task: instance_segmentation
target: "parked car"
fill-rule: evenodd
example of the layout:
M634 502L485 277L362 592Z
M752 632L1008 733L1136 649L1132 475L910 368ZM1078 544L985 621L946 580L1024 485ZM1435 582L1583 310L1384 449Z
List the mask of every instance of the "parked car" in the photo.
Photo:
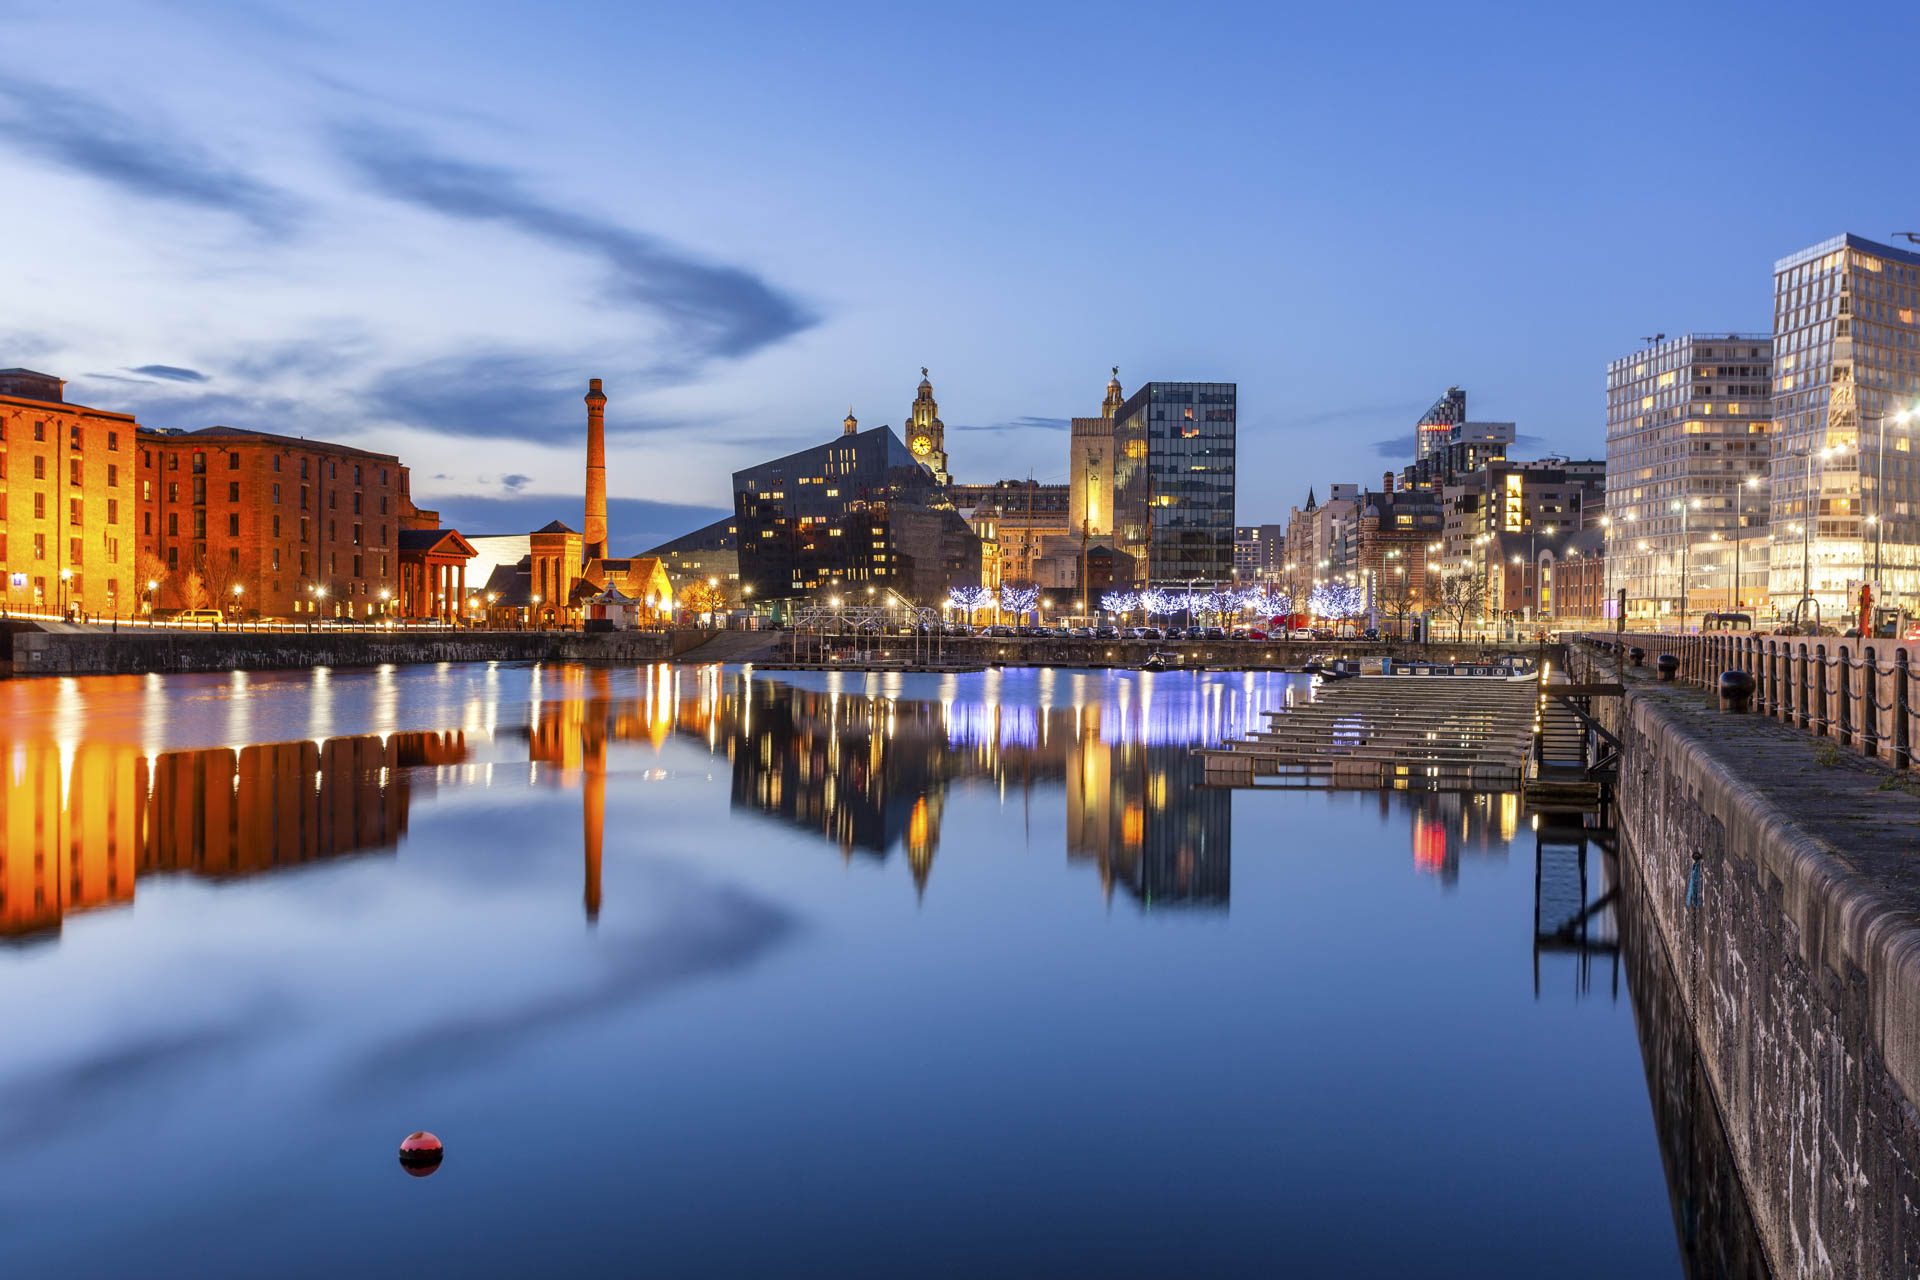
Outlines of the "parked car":
M1094 633L1096 638L1102 640L1117 640L1121 638L1121 630L1113 625L1104 625L1097 628Z
M1206 639L1206 628L1198 626L1190 626L1181 633L1185 639L1197 641Z
M217 625L223 621L223 614L217 609L182 609L173 616L172 621L182 626L196 626Z
M1208 640L1224 640L1228 639L1228 634L1224 629L1218 626L1204 628L1204 638Z
M1268 634L1264 629L1256 628L1251 628L1246 633L1246 638L1253 641L1263 641L1268 639Z

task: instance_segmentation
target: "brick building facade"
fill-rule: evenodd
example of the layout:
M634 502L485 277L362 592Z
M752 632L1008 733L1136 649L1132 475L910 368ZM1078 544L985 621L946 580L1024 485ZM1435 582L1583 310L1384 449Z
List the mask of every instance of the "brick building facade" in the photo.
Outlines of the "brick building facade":
M54 613L67 608L108 617L138 608L135 535L137 510L135 421L131 416L65 403L63 380L23 369L0 370L0 566L7 610Z
M436 525L435 513L418 511L410 502L408 472L394 455L253 430L213 427L191 432L139 430L140 573L142 585L153 583L154 608L219 608L242 616L378 618L394 612L402 529Z

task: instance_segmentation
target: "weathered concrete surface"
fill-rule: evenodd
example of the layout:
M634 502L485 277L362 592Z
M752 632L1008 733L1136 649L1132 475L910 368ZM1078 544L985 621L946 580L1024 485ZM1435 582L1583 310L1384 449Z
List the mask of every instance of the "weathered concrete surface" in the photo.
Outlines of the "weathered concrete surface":
M1679 992L1768 1256L1780 1276L1920 1277L1920 1112L1920 781L1763 717L1721 715L1702 690L1658 684L1629 668L1625 699L1602 700L1601 715L1624 741L1619 815L1640 897L1679 977ZM1687 902L1697 856L1697 906ZM1576 672L1594 657L1584 649L1573 659Z
M16 675L125 674L359 666L436 662L509 661L643 662L669 657L671 640L668 632L374 632L328 631L304 632L71 631L60 633L21 629L11 635L12 672Z
M1636 907L1616 912L1632 1007L1683 1263L1684 1275L1722 1280L1765 1279L1771 1272L1710 1086L1679 981L1656 929ZM1620 860L1625 901L1636 904L1645 887L1635 879L1635 861L1628 852Z

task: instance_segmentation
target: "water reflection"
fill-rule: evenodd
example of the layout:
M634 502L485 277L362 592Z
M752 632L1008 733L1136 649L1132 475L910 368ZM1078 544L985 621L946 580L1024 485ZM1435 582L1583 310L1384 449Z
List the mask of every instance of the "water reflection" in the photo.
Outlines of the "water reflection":
M1064 791L1067 862L1092 869L1106 898L1117 888L1142 907L1226 908L1232 888L1232 790L1208 788L1193 747L1244 732L1305 687L1278 675L1202 679L1040 674L1020 689L998 673L969 686L942 680L933 697L907 697L896 681L855 688L837 676L812 689L722 669L661 666L630 674L574 667L533 672L523 725L493 698L463 707L457 729L157 752L148 745L158 727L144 714L131 742L88 722L67 681L55 690L49 734L4 743L7 766L0 788L0 937L34 937L57 931L65 914L131 902L138 875L241 876L346 854L394 849L404 838L412 799L443 786L489 786L496 770L524 761L535 784L580 790L584 914L599 917L606 803L613 756L641 748L656 766L672 741L726 761L733 810L773 818L826 840L847 858L904 859L917 893L925 894L939 850L948 797L953 787L986 786L1005 801ZM1414 868L1454 884L1465 858L1504 859L1520 820L1517 795L1379 791L1379 816L1407 807ZM227 727L251 723L251 708L238 699L224 713ZM328 701L321 681L310 702Z
M138 746L105 742L70 745L50 739L15 741L7 746L0 794L0 938L25 939L57 932L66 914L131 903L137 876L166 873L235 878L352 853L392 849L405 833L407 812L417 790L434 785L425 767L458 762L467 754L463 734L456 732L353 737L146 755Z

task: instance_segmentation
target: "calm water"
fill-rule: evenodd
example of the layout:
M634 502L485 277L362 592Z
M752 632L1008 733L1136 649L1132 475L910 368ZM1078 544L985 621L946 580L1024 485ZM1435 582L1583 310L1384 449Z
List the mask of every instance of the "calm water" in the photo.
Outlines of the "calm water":
M760 676L719 668L604 670L473 666L331 673L42 681L0 685L4 823L0 836L0 1253L7 1274L659 1274L916 1274L1664 1276L1683 1270L1629 992L1600 913L1588 948L1535 948L1536 835L1514 796L1201 790L1188 746L1232 732L1291 693L1286 677L1030 671L878 680ZM1544 850L1542 910L1549 923L1576 908L1569 849ZM398 1139L420 1127L447 1141L445 1166L416 1181L394 1160ZM1605 889L1595 852L1586 893Z

